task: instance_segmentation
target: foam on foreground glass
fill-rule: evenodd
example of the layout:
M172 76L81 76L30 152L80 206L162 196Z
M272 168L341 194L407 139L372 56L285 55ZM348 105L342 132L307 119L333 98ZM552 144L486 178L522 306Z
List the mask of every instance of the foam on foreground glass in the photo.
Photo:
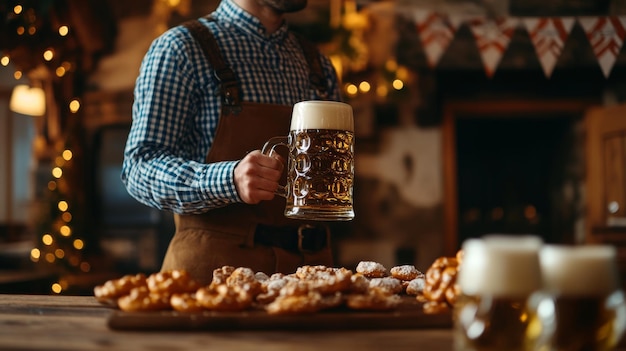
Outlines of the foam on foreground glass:
M545 245L540 252L540 260L544 281L544 289L531 297L529 305L533 322L533 332L539 338L534 350L565 351L604 351L614 349L622 336L626 325L626 307L618 273L615 248L607 245L583 245L579 246Z
M490 235L479 239L468 239L463 244L463 259L458 278L461 294L454 308L454 335L455 349L466 351L526 350L535 343L529 334L529 322L526 304L529 296L542 287L541 272L539 262L539 250L543 243L540 238L530 235Z

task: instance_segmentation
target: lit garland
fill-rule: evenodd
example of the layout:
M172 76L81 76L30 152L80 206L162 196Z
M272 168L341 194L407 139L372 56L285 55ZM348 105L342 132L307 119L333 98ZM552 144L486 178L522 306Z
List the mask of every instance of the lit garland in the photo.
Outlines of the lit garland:
M82 133L72 129L81 124L77 120L80 109L80 99L74 95L75 77L70 74L80 69L76 63L77 53L75 49L65 50L66 40L70 40L69 48L73 46L72 29L58 13L53 24L48 13L53 11L55 3L49 0L24 1L11 1L0 6L0 13L4 18L2 24L4 34L0 38L0 49L6 52L0 56L0 65L7 67L13 62L16 68L13 77L19 81L24 75L42 82L47 95L46 124L48 129L35 141L35 152L40 159L48 160L52 163L51 179L47 184L46 199L39 199L39 216L36 230L39 234L39 238L30 252L30 261L43 265L45 269L57 273L60 279L49 287L53 293L59 294L68 289L68 282L62 277L68 273L86 273L92 269L91 265L85 258L84 252L88 245L81 235L76 221L81 216L75 214L80 208L76 189L80 187L76 170L76 148L70 147L73 139L82 137ZM59 99L62 103L57 106Z

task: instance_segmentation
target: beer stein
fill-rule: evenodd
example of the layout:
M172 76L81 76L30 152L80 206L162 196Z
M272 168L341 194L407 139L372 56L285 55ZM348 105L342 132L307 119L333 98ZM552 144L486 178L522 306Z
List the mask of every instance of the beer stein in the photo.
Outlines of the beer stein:
M273 155L277 146L282 145L288 148L287 173L286 185L279 187L276 194L286 198L285 217L308 220L341 221L354 219L353 200L354 156L354 124L352 106L341 102L327 101L303 101L294 105L292 115L290 131L287 136L279 136L269 139L261 151L267 155Z
M543 241L537 237L529 235L518 236L498 235L490 235L479 239L468 239L462 244L463 258L457 278L461 293L453 308L454 340L455 349L459 351L517 351L527 350L529 345L534 345L530 328L526 306L529 296L542 287L541 273L539 262L539 250Z
M540 337L534 350L559 351L605 351L614 349L622 336L626 325L626 306L617 268L615 247L605 245L585 245L577 246L555 245L545 245L540 252L540 260L544 282L544 290L533 295L530 300L529 306L535 330Z

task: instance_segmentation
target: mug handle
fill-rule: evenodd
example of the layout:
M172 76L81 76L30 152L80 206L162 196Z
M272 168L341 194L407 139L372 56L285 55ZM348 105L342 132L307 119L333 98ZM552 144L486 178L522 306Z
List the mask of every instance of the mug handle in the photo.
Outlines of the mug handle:
M273 137L268 140L264 145L261 152L265 155L272 156L275 152L275 148L280 145L288 147L288 137L282 136ZM275 192L275 194L285 198L287 198L287 185L279 185L279 186Z

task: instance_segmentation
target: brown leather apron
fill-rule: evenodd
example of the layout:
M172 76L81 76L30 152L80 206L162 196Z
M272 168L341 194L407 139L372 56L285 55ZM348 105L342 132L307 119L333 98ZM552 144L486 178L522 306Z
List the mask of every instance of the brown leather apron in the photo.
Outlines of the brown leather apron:
M308 264L318 264L333 266L332 254L328 239L324 248L314 251L292 250L278 246L258 244L255 238L261 224L266 232L275 228L277 232L284 232L288 235L299 235L298 229L313 224L289 219L284 216L285 199L277 195L273 200L254 205L240 203L233 204L197 215L175 215L176 232L169 245L161 270L186 269L195 279L204 284L210 283L214 269L227 265L238 267L246 267L268 274L279 272L287 274L295 271L297 267ZM217 73L222 93L222 107L214 141L206 158L207 163L242 159L247 152L261 148L268 139L275 136L286 136L289 130L292 106L251 103L239 101L240 94L235 76L222 58L214 38L205 26L195 20L186 24L203 48L205 54ZM308 64L313 69L319 69L318 64ZM305 54L310 51L304 48Z

